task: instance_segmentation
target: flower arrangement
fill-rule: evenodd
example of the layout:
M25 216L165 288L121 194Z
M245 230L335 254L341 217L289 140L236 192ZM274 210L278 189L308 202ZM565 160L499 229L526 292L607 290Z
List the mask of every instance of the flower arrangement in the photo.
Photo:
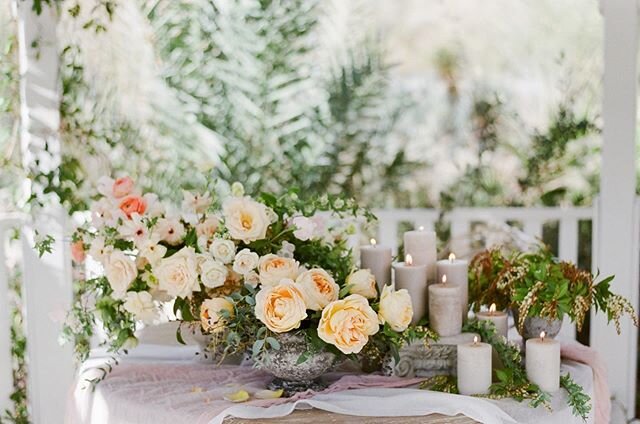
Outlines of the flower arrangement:
M628 300L610 290L610 282L615 278L611 275L597 282L598 277L587 271L581 270L573 263L557 260L546 247L542 247L532 252L516 252L508 255L498 248L489 249L479 253L472 259L469 271L469 282L470 298L475 299L474 310L479 310L480 306L495 303L500 308L512 307L518 312L518 327L522 328L526 317L540 317L550 319L561 319L566 314L575 324L579 331L591 306L595 306L596 310L607 314L608 320L614 322L616 329L620 334L620 320L624 314L630 316L637 327L638 321L634 308Z
M278 334L301 331L315 349L328 349L342 356L360 353L374 335L398 346L407 338L420 337L421 330L409 327L413 313L409 293L386 286L379 295L375 278L369 271L356 269L346 240L354 230L340 218L374 219L373 215L350 200L328 196L302 200L294 190L282 195L263 194L257 199L245 196L242 184L234 183L229 196L218 198L209 193L197 194L186 192L180 210L164 205L153 193L141 193L129 176L117 179L103 178L98 187L100 195L91 208L92 221L76 229L72 236L72 253L75 261L82 262L87 254L102 266L100 275L82 282L63 332L67 339L75 341L78 357L83 360L89 353L88 339L93 335L96 324L104 330L105 342L111 352L125 351L137 343L135 331L140 323L152 323L160 319L161 311L171 305L170 319L194 324L211 337L214 348L224 354L251 351L258 361L267 349L279 349ZM42 252L48 249L46 240L37 248Z

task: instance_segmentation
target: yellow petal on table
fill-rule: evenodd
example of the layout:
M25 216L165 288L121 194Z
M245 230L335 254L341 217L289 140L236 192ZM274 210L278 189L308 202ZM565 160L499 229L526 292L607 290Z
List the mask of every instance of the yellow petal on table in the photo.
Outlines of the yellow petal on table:
M258 399L274 399L282 397L283 393L283 389L272 391L274 390L263 390L259 391L254 394L254 397Z
M240 390L238 391L224 396L224 400L230 401L235 403L244 402L248 400L250 396L248 392L244 390Z
M202 387L194 386L191 390L192 393L199 393L203 392L203 388Z

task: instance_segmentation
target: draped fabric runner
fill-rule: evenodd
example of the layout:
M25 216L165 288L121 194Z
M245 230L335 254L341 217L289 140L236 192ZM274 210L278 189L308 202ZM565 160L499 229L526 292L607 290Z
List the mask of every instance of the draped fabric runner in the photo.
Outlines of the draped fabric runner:
M228 416L247 418L262 418L284 416L299 408L313 407L337 413L365 416L413 416L437 413L445 415L463 414L480 422L491 424L514 423L582 423L581 419L573 417L566 403L566 394L561 390L552 397L553 414L542 407L534 409L510 399L494 400L418 390L415 386L421 379L406 379L373 375L360 375L331 373L326 377L331 384L327 390L320 393L306 392L289 399L253 400L240 404L234 404L223 399L224 395L243 389L252 394L265 388L271 377L267 373L249 366L220 366L195 360L195 348L141 345L92 391L83 380L95 376L95 365L105 361L97 358L87 363L69 397L66 423L71 424L141 423L170 424L180 423L219 424ZM565 360L562 373L569 372L589 395L593 396L593 375L589 366ZM575 353L574 358L588 362L585 356L579 358ZM592 416L587 422L594 422Z

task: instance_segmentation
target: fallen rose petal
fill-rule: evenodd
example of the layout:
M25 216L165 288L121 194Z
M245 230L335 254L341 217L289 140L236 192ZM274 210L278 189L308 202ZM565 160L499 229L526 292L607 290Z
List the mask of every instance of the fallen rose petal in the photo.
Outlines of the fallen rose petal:
M235 403L244 402L248 400L250 396L248 392L244 390L240 390L238 391L224 396L224 400L230 401Z
M263 390L259 391L254 394L254 397L258 399L274 399L282 397L283 393L283 389L278 389L280 390Z

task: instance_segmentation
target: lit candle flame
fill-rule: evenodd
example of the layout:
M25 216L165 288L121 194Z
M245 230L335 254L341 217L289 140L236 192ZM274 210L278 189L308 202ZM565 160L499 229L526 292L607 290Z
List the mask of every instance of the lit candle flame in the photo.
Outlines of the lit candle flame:
M448 258L450 262L454 262L456 258L455 254L453 252L451 253L450 253Z
M407 254L405 257L405 264L410 266L411 265L413 264L413 260L411 254Z
M442 276L442 284L446 284L447 280L447 278L446 274Z
M489 312L489 313L493 315L494 313L495 315L496 309L496 305L497 304L493 303L490 305Z
M543 331L540 333L540 337L541 341L544 341L546 335L545 331Z
M474 336L474 345L478 344L478 336Z
M370 240L370 244L375 247L377 243L377 242L375 238L371 238Z
M420 231L424 231L424 226L419 226L418 230Z

